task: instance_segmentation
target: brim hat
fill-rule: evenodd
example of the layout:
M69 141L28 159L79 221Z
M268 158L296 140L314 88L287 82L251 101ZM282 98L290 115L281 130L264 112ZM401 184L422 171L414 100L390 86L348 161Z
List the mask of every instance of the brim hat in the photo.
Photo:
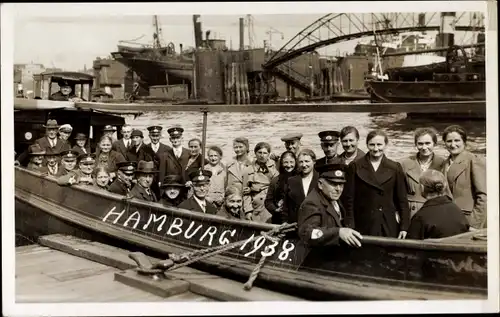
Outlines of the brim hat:
M194 171L189 174L189 177L192 183L205 183L210 182L210 179L212 175L212 172L208 170L200 169L201 170Z
M72 126L68 124L64 124L59 127L59 131L62 132L71 133L73 130Z
M87 136L86 135L82 133L78 133L77 135L76 133L75 140L87 140Z
M102 131L105 132L112 132L116 131L116 128L115 127L110 125L106 125L103 129Z
M119 170L128 175L133 175L135 172L137 166L137 162L131 161L126 161L124 162L120 162L116 164L118 169Z
M59 127L58 122L57 124L57 120L51 119L48 120L46 125L43 125L44 128L49 129L58 129Z
M319 138L322 143L337 143L340 137L340 132L331 130L327 130L329 131L323 131L318 133Z
M176 126L169 128L167 131L172 138L177 138L181 137L184 131L185 130L181 127L179 126Z
M153 174L158 172L156 169L155 171L154 162L150 161L139 161L138 165L137 166L136 173L149 174Z
M319 178L322 178L326 180L330 183L344 183L347 181L346 178L346 165L342 164L324 164L322 165L321 165L316 168L319 174Z
M182 179L182 177L178 175L167 175L164 179L162 183L161 188L174 187L178 187L185 188L185 184L183 184Z
M297 140L302 140L300 139L304 136L303 135L302 133L290 133L292 134L288 134L281 138L281 139L283 142L287 142Z
M68 150L60 153L62 159L68 161L76 161L78 157L79 153L76 151L72 150Z
M162 128L161 126L151 126L146 129L148 130L150 135L157 135L161 134Z
M28 152L30 156L43 156L47 153L37 144L34 144L30 146Z
M132 137L138 136L142 138L145 136L143 136L143 132L139 130L135 129L134 129L131 134L131 138Z
M78 157L78 162L82 164L88 165L96 163L95 162L96 156L97 155L88 153L86 154L82 154L79 156Z

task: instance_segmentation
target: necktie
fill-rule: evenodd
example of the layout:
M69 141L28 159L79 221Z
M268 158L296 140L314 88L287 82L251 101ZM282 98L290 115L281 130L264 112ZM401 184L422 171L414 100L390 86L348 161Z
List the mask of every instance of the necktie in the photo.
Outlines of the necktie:
M340 209L337 201L333 201L333 205L334 209L337 213L340 217L341 216Z

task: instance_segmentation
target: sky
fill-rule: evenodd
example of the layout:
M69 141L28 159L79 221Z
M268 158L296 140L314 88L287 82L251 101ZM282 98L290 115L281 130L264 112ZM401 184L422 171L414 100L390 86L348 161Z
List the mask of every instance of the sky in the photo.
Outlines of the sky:
M145 15L101 14L75 16L73 11L73 15L63 16L17 16L14 20L14 63L40 63L47 67L57 67L69 70L79 70L86 66L91 68L94 58L110 56L110 52L117 50L118 41L138 39L141 44L152 44L153 24L153 15ZM272 47L277 50L307 26L325 14L317 14L252 14L254 47L262 47L264 40L271 41ZM178 51L180 42L186 48L194 45L194 37L192 15L157 15L162 31L162 40L164 45L172 41ZM238 21L240 17L246 17L246 14L223 15L202 14L201 19L203 31L211 30L211 38L215 37L225 39L228 46L237 49L239 44L239 36ZM332 55L342 55L352 52L359 39L328 46L321 50L319 54ZM344 21L336 26L347 30L349 24ZM248 34L248 29L245 29L245 45L249 45ZM272 35L266 34L272 26Z

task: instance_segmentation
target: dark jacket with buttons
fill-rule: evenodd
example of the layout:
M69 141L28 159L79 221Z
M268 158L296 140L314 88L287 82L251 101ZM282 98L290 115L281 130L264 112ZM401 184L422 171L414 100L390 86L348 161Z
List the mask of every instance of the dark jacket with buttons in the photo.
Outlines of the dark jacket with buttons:
M371 164L368 155L364 157L351 163L348 168L347 177L347 182L343 193L344 197L343 201L345 205L347 216L353 215L355 228L362 234L367 235L378 236L397 237L400 231L407 231L410 220L406 186L404 173L400 164L391 160L384 156L376 172Z

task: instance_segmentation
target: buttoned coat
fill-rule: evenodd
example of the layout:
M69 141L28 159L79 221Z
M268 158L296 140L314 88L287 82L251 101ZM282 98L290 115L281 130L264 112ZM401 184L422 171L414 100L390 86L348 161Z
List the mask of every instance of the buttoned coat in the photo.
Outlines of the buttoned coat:
M70 145L68 142L61 140L58 138L54 139L56 140L56 145L53 147L51 147L47 136L45 136L41 138L36 140L35 143L37 143L42 149L42 150L46 151L46 154L59 154L60 152L70 150Z
M227 176L225 188L233 187L238 188L243 193L243 183L245 175L248 171L248 169L252 162L248 157L246 160L240 163L235 159L227 165ZM243 205L243 210L245 207Z
M155 194L150 188L151 195L148 194L145 189L141 185L137 184L132 188L132 190L130 192L131 196L132 196L139 199L151 202L157 202L157 199Z
M184 201L180 204L179 204L178 208L180 208L193 211L198 212L209 214L213 214L214 215L218 213L217 209L214 205L207 201L205 201L206 203L205 207L206 211L204 213L200 206L197 202L194 197L190 197Z
M305 242L308 245L313 247L320 246L339 245L339 229L344 226L342 220L345 216L345 210L340 201L337 201L340 211L340 216L335 210L332 204L332 202L327 199L318 188L314 188L309 193L300 206L298 214L298 234L301 240ZM312 239L312 232L314 228L322 231L323 235L317 239Z
M117 178L109 185L108 190L108 191L113 193L126 196L126 195L130 193L132 188L127 187L125 183L118 178Z
M266 222L272 215L267 210L264 203L271 180L279 174L275 166L275 162L269 158L266 165L268 172L264 174L263 172L259 171L259 167L255 161L247 167L245 172L243 172L243 188L249 188L249 192L243 195L243 208L245 213L252 211L253 221L262 222Z
M408 231L407 239L418 239L441 238L452 236L467 232L469 231L469 223L459 207L447 196L440 196L438 197L427 200L411 221Z
M152 158L155 164L155 168L159 170L159 155L168 151L171 147L160 142L159 141L159 146L157 151L155 152L152 147L151 143L150 143L143 145L144 147L145 152Z
M137 162L142 161L154 161L154 155L151 151L147 149L145 144L141 144L141 145L138 150L136 150L136 146L132 146L128 149L126 157L125 157L127 161Z
M457 156L451 166L449 158L443 162L442 171L446 176L455 203L463 211L471 226L475 228L482 228L485 221L487 210L486 174L485 159L474 154L465 150ZM447 165L450 165L449 169L447 171Z
M158 154L159 162L159 172L158 177L161 183L166 175L177 175L182 177L184 184L187 180L186 169L187 163L189 159L189 150L185 148L182 148L181 156L178 159L175 155L172 148L170 148L165 152Z
M348 168L347 177L347 182L344 188L343 199L345 209L346 207L347 218L353 216L354 220L355 229L364 235L397 237L400 231L407 231L410 220L405 177L402 167L399 163L391 160L384 156L376 172L369 160L368 154L362 158L351 163Z
M213 173L210 179L209 191L208 191L206 199L211 202L216 206L220 206L224 203L225 191L225 186L227 175L227 170L224 164L220 163L213 168L210 164L206 164L204 168L205 170L209 170Z
M421 185L420 184L419 179L422 173L416 154L415 154L401 161L401 165L405 174L406 183L407 189L407 194L410 212L410 217L411 219L422 206L426 200L422 195ZM441 171L442 165L445 160L443 157L434 154L430 165L429 169ZM451 193L448 187L447 193L451 198Z
M282 215L282 223L286 222L291 223L297 222L299 209L302 203L306 197L311 193L313 189L317 189L318 185L319 173L315 170L312 171L313 175L308 191L307 195L304 192L302 181L302 176L300 175L293 176L288 179L288 183L286 187Z

